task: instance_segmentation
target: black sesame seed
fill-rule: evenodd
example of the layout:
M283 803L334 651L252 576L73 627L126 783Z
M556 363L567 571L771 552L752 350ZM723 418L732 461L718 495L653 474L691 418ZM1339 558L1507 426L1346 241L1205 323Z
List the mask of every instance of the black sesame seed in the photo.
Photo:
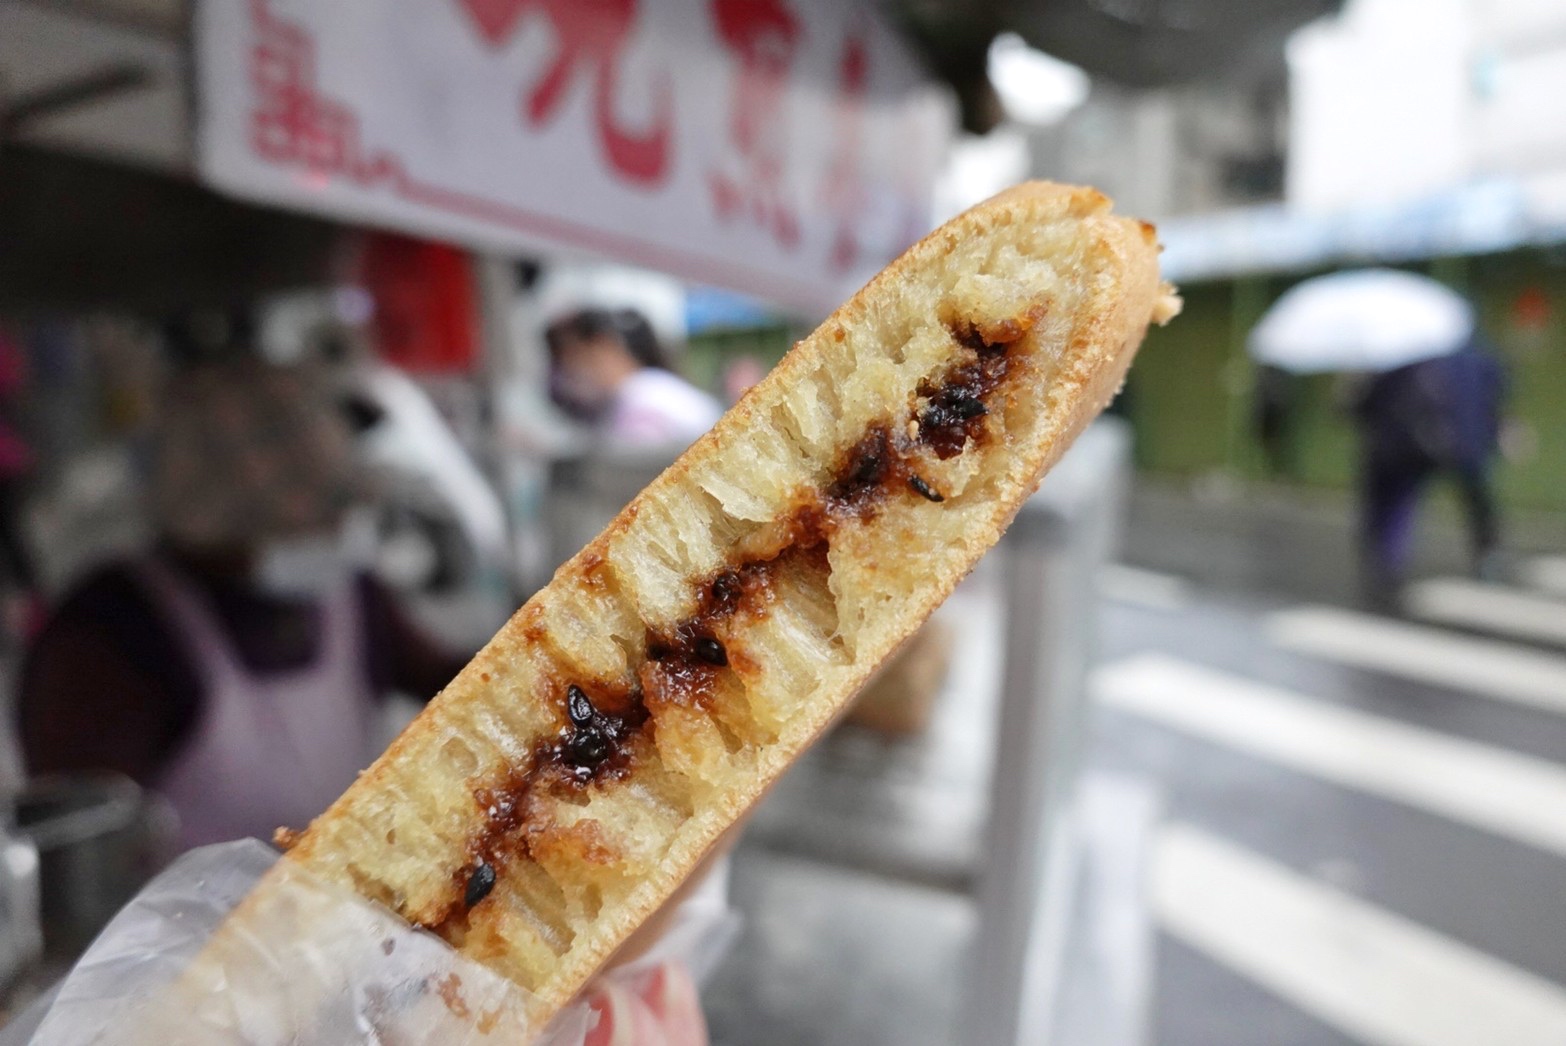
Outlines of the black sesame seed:
M713 582L711 588L712 597L719 603L730 603L736 601L742 594L742 585L738 577L731 572L725 572L717 577Z
M486 862L480 861L469 876L465 891L464 900L466 908L472 908L486 898L495 886L497 878L495 868Z
M954 339L964 346L977 351L982 352L990 347L974 325L968 321L949 325L948 329Z
M965 397L954 398L950 408L953 414L962 419L966 420L987 414L988 410L984 403L977 398Z
M572 737L569 743L569 756L572 762L578 766L589 770L597 767L610 753L610 743L600 731L590 728L581 730Z
M568 686L567 691L568 702L567 707L568 715L572 723L578 726L588 725L592 721L594 714L594 709L590 700L580 687L573 684Z
M909 486L917 493L931 502L940 502L944 501L944 496L929 486L927 482L917 475L910 475L908 479Z
M728 665L728 658L724 646L715 639L703 636L696 639L694 643L694 651L700 659L710 664L721 667Z

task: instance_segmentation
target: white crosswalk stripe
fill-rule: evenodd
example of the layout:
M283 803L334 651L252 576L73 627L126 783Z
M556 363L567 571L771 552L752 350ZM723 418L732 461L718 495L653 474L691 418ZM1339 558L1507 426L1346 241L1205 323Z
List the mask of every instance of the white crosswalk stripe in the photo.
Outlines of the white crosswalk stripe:
M1328 606L1305 606L1271 613L1264 624L1265 639L1283 649L1353 666L1399 676L1442 689L1452 689L1566 715L1566 657L1495 640L1461 635L1441 628L1412 624Z
M1566 1042L1566 991L1544 979L1371 904L1315 882L1277 864L1191 827L1173 824L1160 830L1155 841L1152 878L1153 906L1164 929L1342 1032L1375 1046L1548 1046Z
M1183 609L1191 603L1188 581L1178 576L1112 563L1101 568L1098 581L1100 593L1108 600L1155 610L1174 611Z
M1160 654L1147 653L1109 664L1094 673L1095 697L1107 705L1318 778L1412 806L1561 855L1566 855L1566 769L1547 761L1317 701L1298 694Z
M1406 596L1409 611L1415 616L1438 623L1480 630L1501 636L1566 646L1566 598L1535 594L1519 589L1460 578L1433 578L1409 585Z
M1535 588L1560 595L1566 595L1566 556L1539 556L1534 558L1525 565L1523 576L1525 582Z

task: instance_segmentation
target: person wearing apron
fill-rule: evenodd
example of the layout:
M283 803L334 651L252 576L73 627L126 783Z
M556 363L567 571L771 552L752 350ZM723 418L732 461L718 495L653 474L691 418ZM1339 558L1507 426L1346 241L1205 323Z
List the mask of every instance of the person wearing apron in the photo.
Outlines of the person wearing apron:
M269 839L278 826L303 827L343 791L375 753L368 751L375 697L365 670L359 612L352 583L345 579L319 601L320 630L314 659L299 668L261 676L248 670L219 623L203 605L200 592L156 559L137 564L138 579L178 636L205 692L203 707L186 742L153 784L178 812L180 849L243 837Z
M63 598L26 657L18 688L17 717L24 756L32 774L118 771L167 798L180 816L180 848L242 837L271 838L277 827L303 827L341 793L374 755L380 697L393 691L428 700L458 671L466 658L431 641L402 613L391 591L353 568L340 539L349 510L360 496L350 430L328 387L308 371L243 358L188 369L170 387L150 463L148 499L159 540L149 552L93 570Z

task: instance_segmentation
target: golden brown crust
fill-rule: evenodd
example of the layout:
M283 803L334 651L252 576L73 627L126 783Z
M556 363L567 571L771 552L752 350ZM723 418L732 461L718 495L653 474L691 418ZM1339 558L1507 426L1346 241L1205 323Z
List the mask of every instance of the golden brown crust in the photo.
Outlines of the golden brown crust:
M1178 302L1159 283L1152 226L1112 215L1097 191L1033 182L1008 191L935 230L844 304L533 597L388 751L297 840L285 859L388 904L535 993L539 1022L558 1009L674 890L720 837L832 720L878 664L936 607L993 542L1050 465L1116 392L1150 319L1172 316Z

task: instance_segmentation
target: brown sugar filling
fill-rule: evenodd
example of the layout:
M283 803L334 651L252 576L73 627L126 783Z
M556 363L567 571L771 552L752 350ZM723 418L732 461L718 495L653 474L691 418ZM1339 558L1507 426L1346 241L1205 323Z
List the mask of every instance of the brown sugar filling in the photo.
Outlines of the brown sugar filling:
M988 431L985 421L989 408L986 401L1005 380L1011 369L1012 356L1005 351L1005 345L992 346L981 342L976 350L977 360L957 365L940 384L921 383L917 391L928 403L917 419L918 439L930 448L940 460L947 460L961 453L969 441L981 445Z
M873 424L839 459L828 484L802 496L791 511L767 529L765 543L747 549L743 559L701 581L694 613L667 630L647 629L644 659L630 684L597 680L562 683L558 690L565 723L553 737L538 743L524 764L474 785L472 794L483 820L467 846L469 862L453 873L452 900L440 917L424 922L425 927L450 939L467 933L468 912L488 897L509 861L529 858L532 839L553 826L549 799L580 799L588 790L633 775L639 761L652 754L657 709L676 706L710 710L721 677L733 669L721 635L729 619L764 617L779 573L789 562L812 565L823 573L832 536L843 521L873 519L887 499L899 493L941 503L946 496L915 469L921 445L944 461L989 438L988 417L995 391L1019 372L1016 355L1007 350L1038 318L1031 313L1021 321L982 331L972 325L952 325L951 335L973 355L950 367L939 380L920 383L910 425L895 429L888 423Z

